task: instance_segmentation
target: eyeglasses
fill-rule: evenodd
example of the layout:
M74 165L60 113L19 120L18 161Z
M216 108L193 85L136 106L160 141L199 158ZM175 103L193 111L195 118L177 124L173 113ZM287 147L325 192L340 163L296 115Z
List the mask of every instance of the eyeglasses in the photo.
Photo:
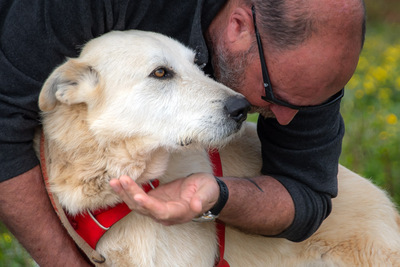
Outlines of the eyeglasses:
M270 79L268 72L268 69L266 64L262 45L260 35L257 28L256 23L256 19L255 8L256 7L252 6L253 21L255 30L261 65L263 80L265 91L265 96L261 96L262 99L270 103L271 103L297 110L306 110L317 109L328 106L336 102L341 99L344 95L344 88L334 95L329 99L325 102L319 105L305 106L300 106L294 105L284 101L278 99L274 96Z

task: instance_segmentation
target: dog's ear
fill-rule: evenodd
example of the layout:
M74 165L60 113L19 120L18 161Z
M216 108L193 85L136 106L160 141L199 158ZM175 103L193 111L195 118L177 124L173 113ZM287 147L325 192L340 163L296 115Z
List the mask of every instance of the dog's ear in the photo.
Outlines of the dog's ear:
M75 59L69 59L67 62L55 69L55 70L46 81L39 96L39 108L43 111L49 111L55 108L57 101L69 105L81 103L85 103L90 95L96 88L99 82L99 76L96 70L95 70L89 65L85 63L79 62Z

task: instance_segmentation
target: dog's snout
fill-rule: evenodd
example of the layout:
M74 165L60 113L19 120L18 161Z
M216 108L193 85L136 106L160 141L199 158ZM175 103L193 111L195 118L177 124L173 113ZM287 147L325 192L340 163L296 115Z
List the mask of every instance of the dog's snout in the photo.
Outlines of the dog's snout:
M250 108L250 103L244 97L236 95L237 96L233 96L229 97L225 103L225 110L227 111L228 117L234 120L239 123L243 122L247 118L247 114Z

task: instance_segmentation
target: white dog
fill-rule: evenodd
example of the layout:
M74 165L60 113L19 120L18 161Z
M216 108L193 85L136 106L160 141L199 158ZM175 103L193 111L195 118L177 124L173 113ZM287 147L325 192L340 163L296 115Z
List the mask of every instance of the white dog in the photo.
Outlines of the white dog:
M193 51L167 37L154 33L135 31L109 33L91 41L85 46L79 58L71 59L56 69L46 82L40 95L39 104L43 114L47 171L51 190L54 196L68 213L73 215L118 204L120 200L109 185L110 179L126 174L139 183L145 183L151 179L157 178L163 183L197 172L212 172L206 149L210 147L220 147L224 175L241 177L258 175L261 167L260 147L254 125L243 122L248 104L242 96L205 76L195 64ZM225 258L231 266L400 266L400 244L399 215L385 193L366 180L341 166L339 176L339 196L333 200L333 212L312 237L299 244L283 239L249 235L227 226L226 237ZM107 260L100 265L121 266L213 266L218 255L218 245L214 222L203 223L193 222L171 226L164 226L144 216L131 212L127 216L111 227L97 244L96 249Z

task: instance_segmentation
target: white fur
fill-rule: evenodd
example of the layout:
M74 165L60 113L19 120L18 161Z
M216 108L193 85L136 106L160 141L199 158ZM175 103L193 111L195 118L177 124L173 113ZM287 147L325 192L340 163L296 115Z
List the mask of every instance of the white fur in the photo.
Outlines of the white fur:
M84 48L79 58L69 60L54 71L46 82L40 95L39 104L43 111L43 126L46 137L47 160L49 177L52 190L66 210L72 214L116 204L120 201L108 184L110 179L125 174L140 183L157 177L163 183L197 172L212 172L206 151L209 146L216 146L220 148L225 175L241 177L257 175L260 169L260 146L254 125L246 123L240 136L240 124L229 118L224 110L224 104L229 97L239 94L205 76L194 63L194 53L174 40L158 34L138 31L111 32L89 42ZM400 249L399 216L386 194L368 181L340 166L339 179L339 196L333 200L333 212L312 237L300 244L281 239L247 235L228 226L226 230L226 258L232 267L237 266L400 266ZM132 212L112 227L99 242L97 250L106 257L106 264L112 266L212 266L218 253L214 223L190 223L165 227L144 216ZM171 78L159 79L152 76L153 71L162 66L172 73Z

